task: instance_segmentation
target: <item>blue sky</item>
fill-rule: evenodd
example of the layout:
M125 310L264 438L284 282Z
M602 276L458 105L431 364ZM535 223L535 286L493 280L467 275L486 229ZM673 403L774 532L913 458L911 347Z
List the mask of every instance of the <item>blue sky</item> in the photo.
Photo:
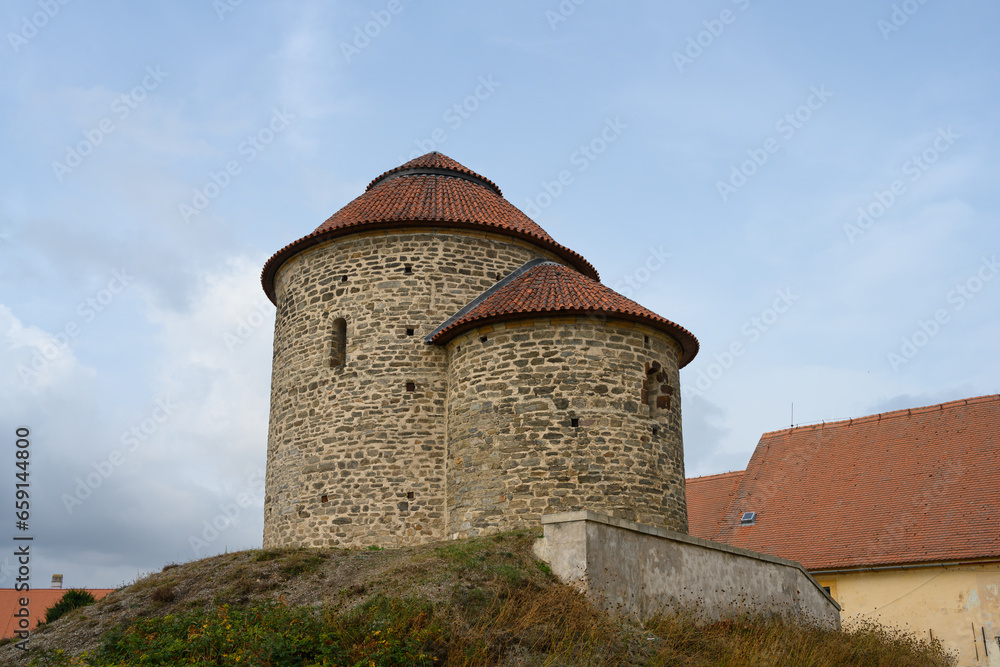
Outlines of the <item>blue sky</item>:
M747 0L702 2L420 3L409 1L264 3L259 0L150 3L14 0L2 5L0 237L0 425L9 443L20 425L31 429L32 584L46 587L52 573L64 573L67 586L117 586L164 564L260 545L273 314L260 289L259 271L270 254L312 230L362 191L372 178L417 154L437 149L492 180L556 239L587 257L611 286L698 335L702 353L681 373L687 471L694 476L744 468L762 432L795 424L832 420L1000 392L998 224L998 6L990 2L886 1L793 4ZM10 508L0 539L14 537L14 444L10 444L0 502ZM0 587L14 584L10 558L0 561Z

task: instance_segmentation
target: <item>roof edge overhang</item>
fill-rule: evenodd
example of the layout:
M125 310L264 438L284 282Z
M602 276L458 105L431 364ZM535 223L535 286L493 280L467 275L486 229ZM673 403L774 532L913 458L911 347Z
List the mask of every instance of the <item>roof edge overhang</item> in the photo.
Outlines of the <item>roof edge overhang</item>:
M444 345L458 335L479 327L502 322L522 321L531 319L561 317L586 317L604 322L616 320L641 324L666 333L676 340L682 349L678 367L683 368L696 356L700 346L695 336L682 327L668 320L661 322L639 315L613 311L585 309L560 309L549 310L520 311L516 313L503 313L466 322L450 328L444 328L428 338L425 342L440 345Z
M823 575L855 573L876 571L897 570L920 569L932 567L941 567L946 568L951 567L1000 563L1000 553L998 555L979 558L955 559L936 559L924 561L918 561L881 565L861 565L836 568L827 567L819 568L807 568L812 576Z
M281 249L269 258L263 268L261 276L262 287L269 300L275 305L274 279L281 266L293 256L311 247L341 236L370 231L399 229L404 230L409 227L431 227L469 230L500 235L527 241L539 248L547 250L568 262L571 266L585 275L599 282L600 278L596 269L580 254L560 244L529 234L514 230L491 226L480 222L445 220L392 220L394 221L360 222L345 226L313 233L299 239Z

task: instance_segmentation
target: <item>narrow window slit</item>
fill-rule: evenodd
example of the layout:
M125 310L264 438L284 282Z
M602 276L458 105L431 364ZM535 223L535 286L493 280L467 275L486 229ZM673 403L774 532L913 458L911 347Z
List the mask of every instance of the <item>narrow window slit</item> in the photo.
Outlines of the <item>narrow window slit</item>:
M415 390L415 382L409 381L411 382L406 382L406 383L405 387L407 392L414 392Z
M407 499L410 500L414 499L414 493L413 491L409 491L408 493L407 491Z
M572 428L578 428L579 426L579 418L571 418L570 423Z
M326 495L322 495L321 498L321 502L323 503L327 503L328 501L328 496Z
M331 367L337 367L346 365L346 347L347 327L345 318L336 318L333 323L333 329L331 359Z
M412 265L410 264L405 264L404 267L404 274L408 275L413 273Z

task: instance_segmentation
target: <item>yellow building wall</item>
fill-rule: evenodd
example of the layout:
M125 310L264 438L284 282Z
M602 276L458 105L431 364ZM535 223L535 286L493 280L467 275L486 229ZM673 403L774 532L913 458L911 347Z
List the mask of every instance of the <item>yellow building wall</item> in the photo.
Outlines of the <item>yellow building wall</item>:
M813 575L821 585L830 587L832 595L842 607L842 621L846 630L867 619L887 626L900 628L923 638L933 637L940 640L946 650L958 656L959 667L1000 667L1000 563L963 565L853 572L831 575L817 574Z

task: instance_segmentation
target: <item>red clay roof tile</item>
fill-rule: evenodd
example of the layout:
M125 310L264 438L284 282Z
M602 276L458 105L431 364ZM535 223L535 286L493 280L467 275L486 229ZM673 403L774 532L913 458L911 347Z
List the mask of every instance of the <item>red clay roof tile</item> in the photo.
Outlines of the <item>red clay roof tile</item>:
M689 534L711 540L707 535L715 535L739 487L744 471L738 471L686 479L686 491Z
M526 240L561 257L583 273L595 279L599 279L597 272L589 262L576 252L555 242L542 228L504 198L495 184L444 155L433 152L386 172L373 180L366 191L337 212L310 234L281 249L270 258L264 267L261 280L266 294L274 303L274 276L281 264L298 252L334 237L363 230L433 225L440 227L467 228L494 232Z
M821 570L1000 557L1000 493L996 492L1000 462L1000 395L991 395L842 421L764 433L723 518L713 531L711 521L698 524L696 536L799 561L809 570ZM739 527L739 517L744 510L758 513L755 526ZM689 512L700 503L717 504L722 499L689 495ZM712 508L694 508L694 513L711 513ZM722 494L723 484L714 491Z
M697 339L686 329L658 315L594 280L568 267L552 262L544 262L528 270L494 293L485 298L473 308L437 332L430 338L430 342L443 344L458 334L476 326L493 322L520 319L532 316L575 315L598 316L644 323L667 333L677 340L683 349L679 363L682 368L696 355L699 345Z

